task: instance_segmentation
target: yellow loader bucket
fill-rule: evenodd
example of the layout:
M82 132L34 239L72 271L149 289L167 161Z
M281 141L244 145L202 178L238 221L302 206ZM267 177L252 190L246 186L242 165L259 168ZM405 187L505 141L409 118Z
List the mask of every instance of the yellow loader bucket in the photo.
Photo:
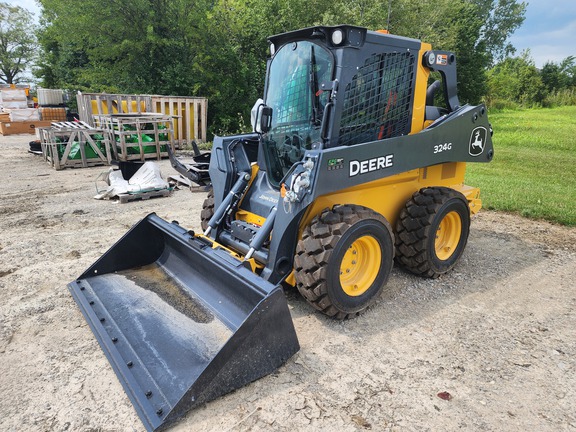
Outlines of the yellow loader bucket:
M211 400L273 372L300 349L283 290L262 279L225 250L212 247L210 242L179 226L151 214L137 224L93 265L68 287L147 429L154 430L166 427L193 407Z

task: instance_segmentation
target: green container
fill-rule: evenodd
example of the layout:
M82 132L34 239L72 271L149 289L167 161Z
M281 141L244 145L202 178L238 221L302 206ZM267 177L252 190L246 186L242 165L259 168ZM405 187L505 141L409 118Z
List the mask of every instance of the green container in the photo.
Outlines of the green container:
M71 146L71 148L68 157L69 160L81 160L80 142L74 141ZM99 156L94 150L90 144L84 143L85 154L87 159L99 158ZM103 155L106 155L106 149L104 143L98 140L94 142ZM66 149L66 144L59 144L57 147L59 157L61 158L63 156Z

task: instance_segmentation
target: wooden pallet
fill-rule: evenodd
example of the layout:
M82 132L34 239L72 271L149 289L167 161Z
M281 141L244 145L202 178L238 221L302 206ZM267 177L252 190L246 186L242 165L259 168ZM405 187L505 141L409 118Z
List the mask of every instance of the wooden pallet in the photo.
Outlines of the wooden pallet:
M90 125L85 122L81 121L76 121L72 122L68 121L52 121L51 128L57 130L61 131L78 130L93 130L94 128Z

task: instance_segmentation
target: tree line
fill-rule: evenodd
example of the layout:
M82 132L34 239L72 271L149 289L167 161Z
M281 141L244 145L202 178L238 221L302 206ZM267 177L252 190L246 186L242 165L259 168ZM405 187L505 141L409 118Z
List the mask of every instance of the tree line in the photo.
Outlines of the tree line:
M453 51L457 54L460 101L471 102L508 100L525 103L527 89L520 84L516 92L506 85L507 76L520 71L533 79L527 56L513 57L515 51L508 38L523 22L527 3L515 0L390 0L250 0L39 0L42 11L36 35L40 51L34 72L43 88L64 88L92 92L201 96L209 98L209 124L211 133L222 134L242 129L252 104L263 92L268 45L267 36L314 25L354 24L372 29L387 29L394 34L420 39L439 49ZM542 84L536 86L541 103L550 93L574 86L573 58L562 65L551 64L538 73Z
M568 105L576 105L576 56L569 56L557 63L549 61L540 69L536 68L529 51L525 51L519 56L506 58L487 71L487 78L488 90L484 100L490 108L549 107Z

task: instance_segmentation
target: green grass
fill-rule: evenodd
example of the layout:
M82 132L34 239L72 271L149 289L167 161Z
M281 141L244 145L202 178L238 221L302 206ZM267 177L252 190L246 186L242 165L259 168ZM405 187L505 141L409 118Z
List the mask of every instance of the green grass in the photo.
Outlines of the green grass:
M570 226L576 226L576 106L568 106L548 109L529 109L489 113L489 118L494 130L493 138L495 153L494 160L489 164L475 163L468 165L466 179L467 184L480 187L484 208L516 213L533 219L543 219Z

